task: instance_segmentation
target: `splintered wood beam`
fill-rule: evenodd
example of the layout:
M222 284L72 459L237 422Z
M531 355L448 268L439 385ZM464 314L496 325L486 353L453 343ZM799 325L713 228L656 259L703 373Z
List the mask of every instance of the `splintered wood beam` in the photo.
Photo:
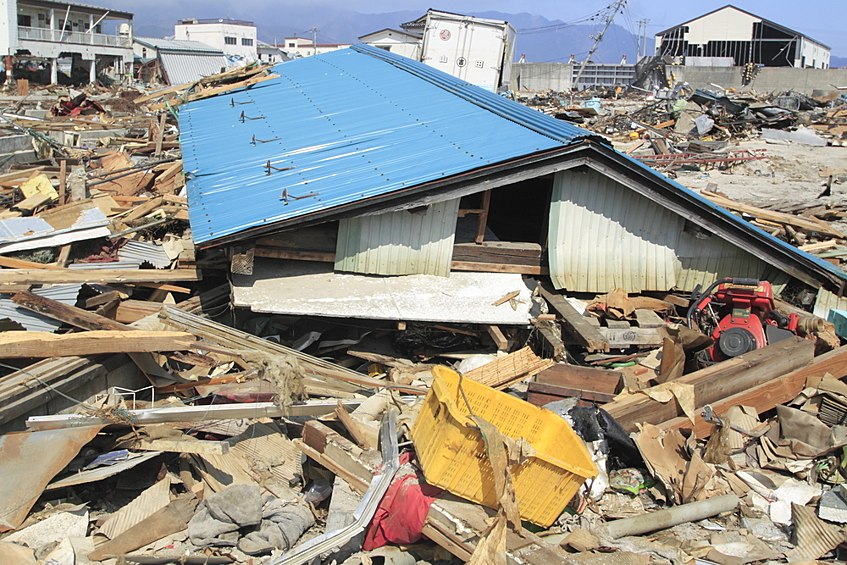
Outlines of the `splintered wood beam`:
M555 292L549 285L541 284L539 288L541 294L550 305L554 309L562 316L562 323L564 328L576 341L590 352L607 352L610 348L609 340L604 337L597 328L590 324L587 319L583 316L561 295Z
M552 349L552 358L557 361L565 360L565 351L564 344L558 334L558 330L554 322L536 321L534 325L535 329Z
M339 400L335 412L336 416L348 432L355 443L362 449L370 449L371 447L369 443L361 431L357 423L350 415L342 403Z
M124 331L97 330L85 332L59 335L47 332L0 332L0 358L38 358L55 357L71 355L80 356L106 353L175 351L185 348L179 343L193 340L194 336L186 332L166 331Z
M810 377L821 377L828 373L839 379L847 375L847 345L818 356L812 363L772 380L730 396L709 403L715 415L722 416L731 406L751 406L760 414L796 398L802 391ZM693 429L697 438L705 438L710 436L714 429L714 425L705 422L699 411L693 424L687 417L677 417L658 424L661 429Z
M813 359L814 343L795 336L683 376L673 382L693 386L694 404L697 409L773 380L789 372L808 365ZM605 405L604 409L628 431L635 431L639 423L659 424L683 415L676 401L662 403L642 394L625 396Z
M6 270L0 271L0 292L5 285L26 284L55 284L88 283L96 282L103 283L172 282L201 280L201 273L196 269L182 269L170 270L148 269L65 269L59 270L37 269L22 269L18 270Z
M498 350L507 350L508 346L508 340L498 326L494 325L486 325L485 327L489 334L492 340L495 344Z
M0 267L3 267L13 269L32 269L61 270L64 268L54 265L37 263L8 257L0 256Z
M88 311L48 298L24 290L12 296L12 302L26 309L73 326L88 330L138 331L134 327L123 324L92 312Z
M191 493L177 498L164 507L117 536L113 539L101 545L92 553L87 556L91 561L101 561L110 556L119 556L140 548L147 544L160 539L170 534L184 530L187 526L199 501Z

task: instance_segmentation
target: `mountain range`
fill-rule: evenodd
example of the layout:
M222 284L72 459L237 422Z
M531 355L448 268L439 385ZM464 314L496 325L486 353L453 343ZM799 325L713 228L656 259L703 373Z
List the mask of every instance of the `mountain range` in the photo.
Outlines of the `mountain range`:
M358 43L358 37L386 28L399 29L401 23L412 21L425 13L420 11L403 11L375 14L364 14L345 9L329 8L317 10L313 7L259 7L250 13L232 14L233 18L253 21L257 27L258 38L267 43L282 43L284 37L298 36L312 38L311 28L317 28L317 43ZM508 21L518 32L515 51L515 61L523 54L528 62L566 62L572 53L580 61L584 59L594 41L590 36L599 32L603 24L567 26L561 21L527 13L510 14L489 11L472 14L477 17ZM182 6L177 10L171 10L168 19L163 19L154 11L135 13L134 34L140 37L165 37L173 35L175 23L181 18L218 18L222 16L211 1L190 7ZM635 62L637 39L628 29L616 23L610 27L593 58L594 62L619 63L622 55L626 54L629 62ZM540 31L536 28L548 28Z

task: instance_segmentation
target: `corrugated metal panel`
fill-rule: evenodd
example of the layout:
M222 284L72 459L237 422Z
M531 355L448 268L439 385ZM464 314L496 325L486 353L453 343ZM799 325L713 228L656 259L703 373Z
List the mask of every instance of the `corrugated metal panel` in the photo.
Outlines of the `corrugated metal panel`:
M204 77L219 73L226 68L227 64L223 54L207 54L180 52L168 52L160 51L159 56L170 84L177 85L196 81Z
M137 37L133 37L133 41L142 45L162 51L176 51L195 52L216 54L223 56L223 51L198 41Z
M444 276L449 276L459 204L459 198L427 206L423 211L401 211L341 220L339 224L335 270L368 274L391 275L426 274Z
M12 294L0 294L0 319L7 318L20 325L28 331L36 331L53 332L61 326L61 322L34 312L16 305L11 299ZM64 284L62 285L53 285L31 290L34 294L55 300L71 306L75 306L82 284Z
M671 290L691 291L699 284L705 286L722 277L748 277L770 280L781 286L787 282L788 276L774 271L768 264L715 234L702 239L686 231L686 222L682 217L596 171L562 171L555 176L551 207L549 237L550 276L556 287L575 292L593 292L604 293L617 287L632 292Z
M830 309L847 310L847 297L838 297L833 293L823 288L818 291L813 311L813 314L826 320L827 321Z
M273 68L282 77L264 82L248 90L191 103L180 111L181 140L190 206L191 226L196 243L204 243L254 227L261 226L404 189L554 147L594 134L561 122L470 85L456 86L455 78L416 62L375 49L359 47L284 62ZM543 134L537 123L548 124ZM496 112L485 104L499 107Z
M148 263L157 268L165 268L171 266L171 260L165 251L163 246L150 242L145 242L134 240L128 240L118 252L118 256L121 262L126 262L140 265L143 263Z
M33 505L38 499L49 481L63 469L78 455L81 448L95 437L103 426L88 426L38 432L15 432L0 435L0 475L3 479L0 483L0 530L5 531L18 528L24 521Z

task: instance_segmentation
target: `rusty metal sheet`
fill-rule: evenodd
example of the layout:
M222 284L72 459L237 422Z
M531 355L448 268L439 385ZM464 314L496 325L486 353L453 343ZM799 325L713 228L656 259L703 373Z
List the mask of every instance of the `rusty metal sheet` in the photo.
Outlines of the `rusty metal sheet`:
M0 436L0 522L0 532L16 529L22 524L31 508L50 480L64 468L79 452L82 447L97 435L103 426L92 426L33 432L15 432Z

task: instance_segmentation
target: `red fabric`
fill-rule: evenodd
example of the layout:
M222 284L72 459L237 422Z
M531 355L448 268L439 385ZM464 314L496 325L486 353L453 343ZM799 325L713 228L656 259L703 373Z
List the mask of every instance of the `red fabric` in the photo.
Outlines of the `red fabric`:
M363 549L369 551L383 546L389 543L402 544L416 543L423 537L421 532L430 506L442 489L427 484L421 474L417 473L395 478L379 505L366 533ZM410 454L402 454L401 464L410 460Z

